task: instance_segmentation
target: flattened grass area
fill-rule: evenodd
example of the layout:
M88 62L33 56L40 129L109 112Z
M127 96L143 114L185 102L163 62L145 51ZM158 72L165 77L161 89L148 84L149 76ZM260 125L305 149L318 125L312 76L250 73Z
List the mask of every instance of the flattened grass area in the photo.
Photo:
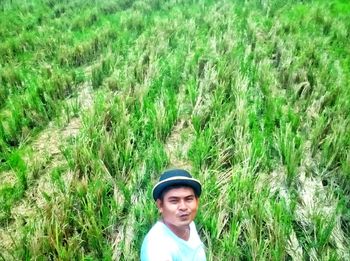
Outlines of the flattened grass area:
M31 259L36 260L138 260L142 239L159 216L151 197L152 187L162 170L179 164L186 167L204 184L200 210L195 222L205 245L208 260L350 260L350 90L350 2L341 0L323 1L212 1L104 0L100 1L4 0L0 5L0 258L7 260Z

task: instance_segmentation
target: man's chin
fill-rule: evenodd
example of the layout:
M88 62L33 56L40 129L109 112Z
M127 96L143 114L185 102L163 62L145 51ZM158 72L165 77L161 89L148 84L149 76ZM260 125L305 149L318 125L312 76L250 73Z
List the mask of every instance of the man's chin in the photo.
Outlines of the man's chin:
M178 224L183 226L184 225L188 225L190 224L192 220L191 217L179 217L178 222Z

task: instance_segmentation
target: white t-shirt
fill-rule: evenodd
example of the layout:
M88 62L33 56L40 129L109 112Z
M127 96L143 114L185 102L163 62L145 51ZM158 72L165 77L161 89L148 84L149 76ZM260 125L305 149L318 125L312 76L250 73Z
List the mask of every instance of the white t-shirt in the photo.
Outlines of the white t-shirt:
M187 242L177 236L162 222L158 221L151 229L146 236L143 242L141 250L141 261L206 261L204 246L200 239L195 226L194 222L190 222L190 236Z

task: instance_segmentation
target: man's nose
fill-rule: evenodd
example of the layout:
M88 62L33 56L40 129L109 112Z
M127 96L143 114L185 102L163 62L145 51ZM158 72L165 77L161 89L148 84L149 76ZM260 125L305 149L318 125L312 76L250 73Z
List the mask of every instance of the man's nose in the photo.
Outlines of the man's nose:
M182 210L186 210L187 208L187 206L184 200L181 200L179 203L179 209Z

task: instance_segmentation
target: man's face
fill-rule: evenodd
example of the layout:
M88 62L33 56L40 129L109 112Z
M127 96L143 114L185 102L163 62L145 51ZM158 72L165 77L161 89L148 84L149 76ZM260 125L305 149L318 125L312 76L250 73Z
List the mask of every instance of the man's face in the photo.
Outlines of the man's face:
M194 192L192 188L186 187L181 187L172 189L165 193L162 202L159 198L157 201L157 206L161 213L164 221L168 225L177 227L178 228L188 226L195 217L197 212L199 201L196 197Z

